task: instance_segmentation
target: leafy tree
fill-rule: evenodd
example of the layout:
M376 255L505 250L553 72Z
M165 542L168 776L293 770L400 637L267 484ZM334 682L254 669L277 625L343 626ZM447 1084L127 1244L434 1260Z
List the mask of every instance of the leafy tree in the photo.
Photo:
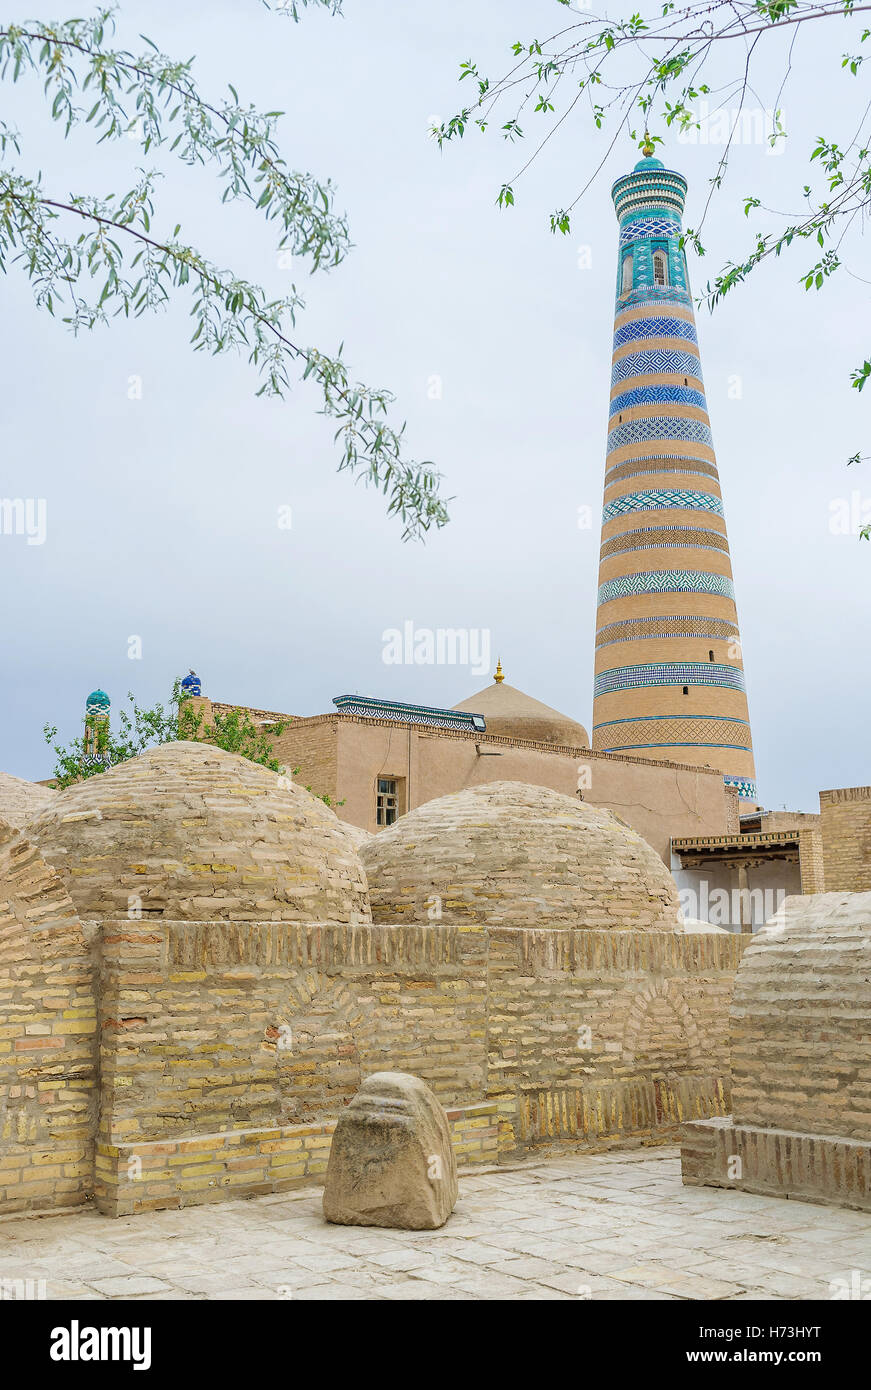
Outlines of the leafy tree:
M213 723L204 724L204 711L175 680L168 707L159 702L149 708L139 706L133 694L128 692L129 710L123 706L118 710L118 729L112 729L108 718L86 715L84 734L65 747L57 743L58 728L45 724L43 734L57 758L53 778L60 789L86 778L102 773L122 762L137 756L152 746L180 740L201 741L242 756L275 772L284 771L273 751L272 737L278 737L288 725L283 722L273 725L270 738L254 725L247 711L234 709L227 712L213 711Z
M662 131L687 132L701 128L696 108L701 97L715 96L717 112L736 102L730 132L710 178L710 190L697 228L685 230L684 240L703 256L701 235L714 193L722 186L748 94L754 94L754 65L763 51L774 47L783 64L768 138L773 145L785 137L780 104L789 83L797 41L841 22L848 36L839 63L848 82L865 80L871 30L860 18L871 6L851 0L706 0L679 9L667 0L645 17L638 11L618 21L592 14L587 5L555 0L563 8L582 9L547 38L524 38L511 44L511 63L498 75L490 76L472 59L461 62L459 79L473 89L473 98L447 121L432 129L440 146L463 136L470 125L484 131L494 126L511 146L524 140L533 128L532 148L500 186L496 201L503 209L515 205L520 182L546 143L581 115L597 129L614 129L603 159L577 192L549 215L551 232L570 233L573 214L624 132L641 146L663 144ZM821 134L809 154L808 182L799 190L803 211L798 217L778 213L753 194L742 199L746 217L759 210L775 220L776 232L757 232L750 252L723 267L700 299L712 308L762 262L794 245L811 245L814 259L798 277L805 290L820 290L834 273L847 268L848 235L862 230L871 202L871 105L860 102L861 119L837 138ZM871 376L871 362L865 361L851 373L852 386L861 391ZM825 115L849 120L847 101ZM731 64L725 84L719 80L721 60ZM803 101L814 100L815 93L804 92ZM871 526L861 533L871 539Z
M158 702L150 708L140 707L132 693L128 692L129 712L123 705L118 712L118 731L112 729L108 718L86 715L84 734L64 746L57 742L58 728L45 724L42 734L57 758L53 776L58 789L63 789L89 777L100 774L156 745L177 741L203 742L246 758L279 774L286 773L286 769L274 754L273 738L280 737L291 721L279 721L272 725L268 735L255 725L246 709L212 710L212 723L206 724L204 711L176 678L167 707ZM328 794L313 793L328 806L343 805L345 800L334 802ZM301 769L294 767L291 774L296 777Z
M178 291L190 292L193 347L213 354L244 351L260 377L259 395L285 398L294 376L310 380L319 390L321 412L335 421L340 469L380 489L403 524L403 539L418 538L449 520L437 472L429 462L417 463L404 458L404 424L394 429L388 417L393 395L351 380L341 345L335 355L298 341L294 323L305 302L295 286L280 300L233 270L217 266L181 236L181 226L156 215L157 170L139 169L131 189L101 195L89 190L67 194L45 187L41 175L19 168L23 142L18 131L0 119L0 270L17 265L31 280L37 305L54 314L57 310L75 334L120 314L137 316L160 308ZM107 6L86 19L0 23L0 80L10 83L40 78L50 114L66 136L79 127L92 131L98 145L129 138L146 157L159 150L172 153L185 164L212 166L224 201L244 200L276 227L278 247L315 272L339 265L350 248L347 221L335 209L333 184L293 170L282 157L275 139L280 111L262 112L242 102L232 85L227 96L208 101L193 79L193 60L172 60L147 38L143 52L134 53L112 46L117 6ZM271 0L265 6L298 21L301 9L316 5L340 15L342 0Z

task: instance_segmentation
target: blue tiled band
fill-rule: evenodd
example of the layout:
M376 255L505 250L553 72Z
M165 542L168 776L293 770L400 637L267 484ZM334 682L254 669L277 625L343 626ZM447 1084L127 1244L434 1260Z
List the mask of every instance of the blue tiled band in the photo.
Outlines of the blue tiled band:
M632 493L617 498L604 507L602 515L602 524L616 517L637 511L646 511L670 509L702 511L721 516L723 512L722 500L716 496L707 492L681 489L659 489Z
M728 688L743 691L745 687L743 671L739 667L715 663L666 662L619 667L601 673L595 677L595 696L622 690L658 686L698 686Z
M646 593L686 592L715 594L734 600L734 588L731 580L726 577L704 571L658 570L622 576L599 585L597 602L601 604L619 598Z

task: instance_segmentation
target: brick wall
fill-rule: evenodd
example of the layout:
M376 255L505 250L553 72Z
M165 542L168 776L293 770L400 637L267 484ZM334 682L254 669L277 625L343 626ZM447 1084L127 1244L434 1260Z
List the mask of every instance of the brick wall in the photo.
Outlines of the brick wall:
M366 1075L385 1069L407 1070L425 1079L450 1112L458 1157L466 1161L524 1149L555 1137L587 1144L662 1141L685 1119L726 1113L729 1106L726 1031L732 978L748 937L682 934L435 926L294 926L287 923L125 923L103 926L103 1081L96 1196L105 1211L139 1210L143 1205L170 1205L298 1185L321 1173L327 1128Z
M295 780L318 796L328 795L334 803L339 797L337 774L337 719L293 721L285 731L273 741L274 754L292 774L296 768Z
M317 1125L224 1132L187 1140L111 1145L99 1142L96 1155L96 1188L100 1209L111 1215L126 1215L141 1211L224 1200L241 1195L256 1196L324 1180L336 1120ZM500 1152L499 1116L497 1103L484 1103L448 1110L447 1115L452 1144L459 1165L497 1163Z
M871 889L871 786L823 791L819 793L821 818L825 887L825 891L866 891Z
M731 1023L734 1123L871 1141L871 895L836 894L789 898L781 910L781 923L755 939L745 955L736 983Z
M93 1150L96 1107L96 1011L92 949L93 935L79 920L61 882L28 840L4 827L0 831L0 1077L0 1212L61 1207L81 1203L92 1190Z
M825 892L824 858L822 832L819 828L798 829L800 875L802 895Z

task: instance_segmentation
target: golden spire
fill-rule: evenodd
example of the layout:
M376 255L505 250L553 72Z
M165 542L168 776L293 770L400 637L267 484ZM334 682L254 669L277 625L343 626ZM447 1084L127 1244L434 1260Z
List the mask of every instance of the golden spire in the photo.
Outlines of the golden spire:
M642 147L642 152L645 157L649 158L654 155L654 146L649 136L649 132L645 129L644 143Z
M504 676L501 665L501 658L497 660L497 667L494 679L495 683L502 683L504 680Z

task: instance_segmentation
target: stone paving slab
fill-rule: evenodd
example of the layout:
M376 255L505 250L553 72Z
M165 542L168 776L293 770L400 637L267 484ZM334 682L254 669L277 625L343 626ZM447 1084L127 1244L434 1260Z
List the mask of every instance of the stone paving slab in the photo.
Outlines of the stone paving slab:
M505 1170L462 1173L457 1208L443 1230L415 1232L331 1226L322 1219L320 1188L216 1205L112 1219L89 1208L58 1215L0 1220L0 1279L44 1279L48 1299L393 1300L795 1300L836 1297L840 1289L857 1289L856 1297L871 1297L871 1217L863 1213L724 1190L682 1187L678 1149L557 1155Z

